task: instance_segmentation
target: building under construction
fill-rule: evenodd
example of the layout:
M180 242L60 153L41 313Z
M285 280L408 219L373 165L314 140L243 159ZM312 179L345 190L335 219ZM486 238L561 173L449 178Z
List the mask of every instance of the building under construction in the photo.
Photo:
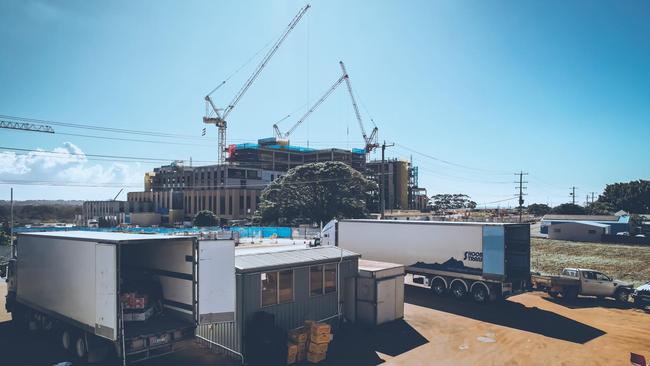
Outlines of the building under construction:
M234 145L230 145L228 151L228 162L236 166L286 172L288 170L304 164L317 162L336 161L343 162L349 165L353 168L361 172L365 172L366 160L365 151L362 149L357 149L347 150L334 148L324 149L317 149L288 145L277 144L275 138L259 139L257 144L249 143Z

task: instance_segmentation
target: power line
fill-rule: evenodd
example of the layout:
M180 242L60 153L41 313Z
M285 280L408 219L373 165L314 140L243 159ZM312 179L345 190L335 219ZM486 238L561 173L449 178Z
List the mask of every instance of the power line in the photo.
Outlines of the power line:
M137 162L137 161L165 163L166 162L179 161L183 161L183 159L174 159L158 158L146 157L130 156L110 155L79 153L72 152L52 151L48 151L32 149L18 148L0 146L0 149L4 150L24 152L27 153L31 153L35 155L40 155L44 156L53 155L48 157L55 157L53 158L75 156L84 157L91 157L107 159L122 159ZM209 162L216 163L215 161L198 161L201 162Z
M471 170L480 171L487 173L502 175L510 174L512 173L506 173L499 171L480 168L471 167L442 159L436 157L428 154L424 153L418 151L400 144L396 142L396 145L404 149L422 156L442 163L462 168Z
M202 138L198 136L170 133L155 132L151 131L137 130L100 126L89 124L74 123L57 121L22 117L5 115L0 115L0 118L2 118L19 121L47 124L65 127L84 129L127 134L135 134L139 135L163 137L176 138L194 139L208 141L208 138Z

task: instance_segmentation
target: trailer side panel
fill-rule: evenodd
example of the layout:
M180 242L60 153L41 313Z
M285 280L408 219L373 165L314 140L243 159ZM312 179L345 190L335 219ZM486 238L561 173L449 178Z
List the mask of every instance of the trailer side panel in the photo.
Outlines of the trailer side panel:
M483 245L483 227L479 225L454 225L423 223L412 223L360 221L347 221L343 220L338 222L337 239L337 244L346 249L362 254L364 259L404 264L411 269L450 271L478 275L482 275Z
M96 321L95 272L95 246L84 241L61 238L42 238L26 235L19 238L18 245L17 274L20 284L17 289L17 301L41 311L73 321L88 331L94 334Z

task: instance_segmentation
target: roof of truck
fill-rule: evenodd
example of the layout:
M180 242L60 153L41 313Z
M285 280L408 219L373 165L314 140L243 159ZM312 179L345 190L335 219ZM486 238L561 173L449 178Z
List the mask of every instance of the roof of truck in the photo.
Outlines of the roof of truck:
M38 232L20 233L19 236L32 236L78 240L111 243L117 243L137 241L164 240L181 239L185 238L190 239L190 236L176 236L156 234L125 233L115 232L90 231L58 231L54 232Z

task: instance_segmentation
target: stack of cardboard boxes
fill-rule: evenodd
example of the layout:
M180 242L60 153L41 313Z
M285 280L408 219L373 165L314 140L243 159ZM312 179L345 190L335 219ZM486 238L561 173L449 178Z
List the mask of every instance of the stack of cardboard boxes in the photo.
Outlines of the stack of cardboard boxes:
M313 321L305 321L305 326L293 330L289 332L288 357L287 363L291 364L304 361L306 359L312 363L318 363L325 360L329 343L332 338L330 325L325 323L317 323Z

